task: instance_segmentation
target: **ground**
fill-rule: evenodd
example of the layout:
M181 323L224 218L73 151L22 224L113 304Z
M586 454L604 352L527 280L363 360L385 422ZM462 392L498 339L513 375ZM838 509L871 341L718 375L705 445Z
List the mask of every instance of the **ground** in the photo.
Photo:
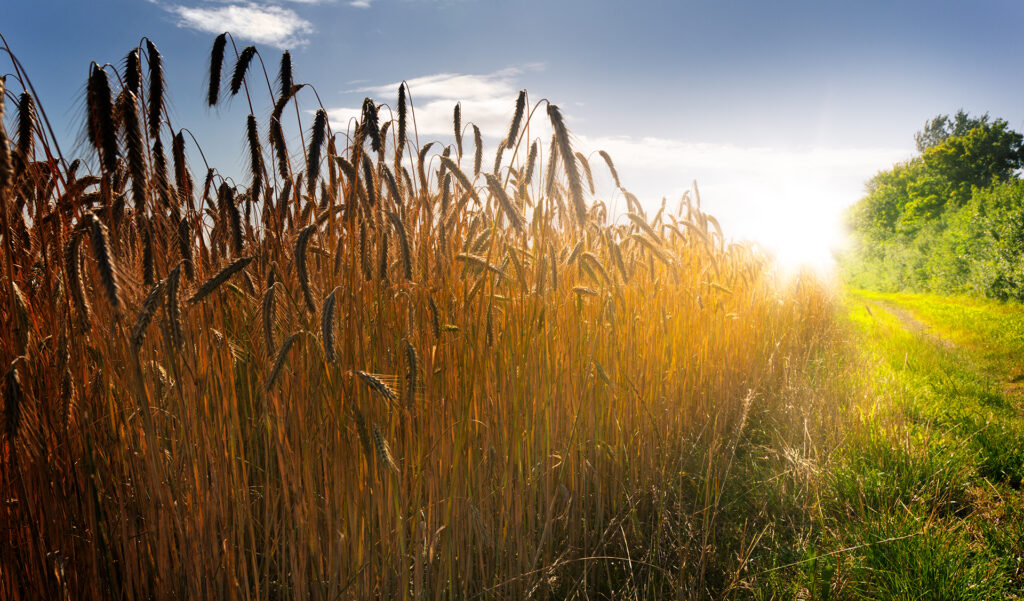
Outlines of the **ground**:
M844 303L864 360L864 404L847 440L825 470L821 514L822 535L817 550L821 558L808 570L798 596L807 599L844 598L903 599L1020 599L1024 581L1024 504L1020 492L1024 466L1024 306L971 299L902 294L894 295L848 291Z

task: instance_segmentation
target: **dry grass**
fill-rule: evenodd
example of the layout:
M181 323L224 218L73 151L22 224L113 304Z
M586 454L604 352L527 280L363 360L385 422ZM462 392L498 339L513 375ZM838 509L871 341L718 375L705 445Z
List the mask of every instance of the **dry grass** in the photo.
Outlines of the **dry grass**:
M555 133L548 164L537 158L540 141L526 139L533 112L520 94L504 147L523 149L495 173L480 174L483 138L455 109L458 151L406 141L405 88L392 126L368 99L355 137L338 136L318 109L305 152L286 157L281 130L284 105L310 99L291 84L291 62L278 78L289 91L268 89L275 110L265 148L254 116L245 125L253 188L237 188L213 169L195 186L180 133L165 118L160 56L149 42L126 63L149 74L125 77L140 90L118 89L112 68L93 65L88 86L90 156L68 163L42 125L42 106L23 112L17 140L0 139L11 166L0 180L3 209L3 364L6 432L0 452L0 597L7 599L392 599L624 596L659 598L735 594L744 587L757 529L721 524L724 497L753 484L734 479L734 459L749 436L806 445L828 420L828 386L811 388L806 377L835 349L830 295L808 278L784 285L756 250L728 243L689 195L651 219L636 202L627 217L611 215L604 202L586 199L580 168L592 180L586 158L576 153L560 110L543 100ZM243 49L230 77L230 93L250 93L263 81L256 48ZM214 45L207 102L217 104L227 36ZM172 179L160 155L160 136L174 139ZM462 157L461 135L471 126L476 152L469 165ZM620 193L612 159L602 152L616 185L603 193ZM20 72L7 86L27 83Z

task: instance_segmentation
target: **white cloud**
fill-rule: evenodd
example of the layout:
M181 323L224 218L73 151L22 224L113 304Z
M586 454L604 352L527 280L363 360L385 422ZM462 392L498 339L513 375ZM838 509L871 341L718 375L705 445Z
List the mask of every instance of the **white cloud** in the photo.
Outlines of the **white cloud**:
M495 138L503 137L511 119L519 89L517 85L519 78L526 72L541 69L542 65L532 64L521 67L508 68L488 74L471 75L452 73L443 73L414 78L406 81L414 109L416 129L421 137L453 136L452 122L454 105L461 102L463 124L475 123L486 137ZM394 108L397 101L397 93L401 81L386 84L362 87L353 91L371 96L379 102L386 102ZM360 107L336 107L328 110L333 126L344 129L350 118L359 117Z
M673 207L695 179L699 184L704 208L719 219L728 237L758 241L788 263L807 261L819 265L829 265L831 252L842 239L841 222L844 209L862 197L864 182L878 171L910 155L910 148L817 147L813 148L758 147L739 144L690 142L660 137L627 137L602 135L597 121L576 122L574 145L587 155L604 149L612 156L624 186L653 211L665 196ZM492 164L495 143L504 137L514 109L515 98L526 72L539 66L506 69L483 75L441 73L407 80L414 102L416 128L421 144L434 140L452 142L452 114L455 103L462 102L463 123L476 122L485 136L484 165ZM590 161L597 186L597 196L618 212L624 210L625 200L614 188L602 160L594 154ZM353 90L395 107L399 81ZM327 109L335 131L345 131L351 119L360 117L358 106ZM531 122L530 137L542 139L545 151L552 131L543 106ZM572 109L564 111L572 126Z
M307 41L307 36L313 32L313 25L290 9L269 5L261 5L250 3L205 8L180 6L172 6L168 9L179 16L179 26L211 33L230 31L233 35L259 43L282 47L301 45Z
M350 6L358 8L369 8L371 5L371 0L354 0L348 3Z

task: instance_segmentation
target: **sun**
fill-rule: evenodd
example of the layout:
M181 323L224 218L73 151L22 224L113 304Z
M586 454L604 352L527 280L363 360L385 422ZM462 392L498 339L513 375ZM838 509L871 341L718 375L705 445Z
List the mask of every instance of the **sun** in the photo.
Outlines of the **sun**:
M745 239L756 243L771 253L780 266L789 272L809 268L824 274L832 272L836 266L834 254L843 244L845 237L842 225L843 203L824 197L821 189L807 189L802 191L788 190L784 196L776 198L764 198L765 210L757 211L737 223L737 228Z

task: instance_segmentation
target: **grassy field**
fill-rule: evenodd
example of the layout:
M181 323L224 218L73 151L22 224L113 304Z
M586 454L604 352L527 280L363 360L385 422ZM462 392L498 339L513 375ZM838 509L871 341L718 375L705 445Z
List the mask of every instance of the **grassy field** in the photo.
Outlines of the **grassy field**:
M851 432L829 478L830 497L835 505L827 521L832 547L864 546L829 564L852 594L866 598L995 599L1018 597L1024 580L1024 510L1019 491L1024 470L1024 396L1018 385L1024 338L1024 307L972 299L900 294L885 295L858 291L847 294L844 303L860 337L869 397L858 428ZM895 537L906 537L883 544L870 542Z
M485 164L481 132L454 107L451 139L420 142L404 84L392 104L366 99L359 121L336 133L308 84L294 82L287 53L272 84L257 51L220 36L212 48L207 105L216 106L228 94L266 105L238 125L250 169L242 184L209 166L196 178L197 148L167 117L161 55L150 41L130 50L120 68L93 63L86 87L85 148L79 159L61 156L25 74L18 69L5 81L8 112L0 142L4 430L0 450L0 599L995 599L1011 597L1022 584L1018 490L1024 461L1018 415L1022 313L1015 307L959 300L835 292L809 273L783 278L769 256L730 241L692 189L676 204L644 208L620 182L612 158L594 148L577 150L558 107L523 93L510 101L510 126Z

